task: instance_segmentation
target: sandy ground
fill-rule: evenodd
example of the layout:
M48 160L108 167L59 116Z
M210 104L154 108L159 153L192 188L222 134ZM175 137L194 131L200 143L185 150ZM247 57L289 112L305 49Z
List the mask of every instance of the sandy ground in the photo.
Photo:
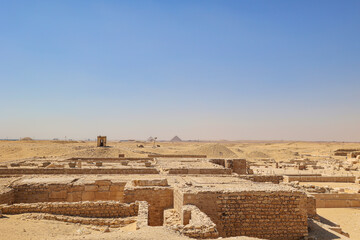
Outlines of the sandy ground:
M360 240L360 208L318 208L317 211L318 215L332 222L340 225L344 232L346 232L350 234L350 239L356 240Z
M134 223L122 228L110 228L110 232L103 232L104 227L95 227L87 225L73 224L50 220L42 220L28 219L28 214L22 214L18 215L8 215L3 218L0 218L0 240L46 240L78 240L82 239L91 240L113 240L117 239L136 240L188 240L192 238L185 237L166 229L165 227L148 227L137 230ZM233 238L224 238L222 239L235 240L255 240L258 238L240 237L235 237Z
M166 142L159 142L160 148L152 148L153 144L149 142L108 142L108 148L97 148L95 142L73 141L74 142L54 141L0 141L0 162L21 159L37 157L116 157L121 153L129 157L138 156L145 156L150 153L179 154L204 154L210 157L217 157L230 158L234 157L245 158L249 160L255 160L265 158L272 158L278 161L282 161L297 158L304 156L311 155L319 160L324 160L335 150L339 148L360 148L360 143L311 142L219 142L215 143L199 142L180 142L176 143ZM139 144L144 145L144 148L137 148Z

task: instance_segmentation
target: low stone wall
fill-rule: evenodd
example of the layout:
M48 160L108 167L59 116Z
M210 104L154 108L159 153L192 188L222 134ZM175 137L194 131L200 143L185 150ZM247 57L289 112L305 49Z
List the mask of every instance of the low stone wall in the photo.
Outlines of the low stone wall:
M239 177L242 179L251 180L249 181L258 182L271 182L277 184L278 184L282 181L284 177L280 175L240 175Z
M232 169L233 172L239 174L247 174L247 161L244 159L210 159L209 162L219 165L220 165L226 168Z
M186 236L193 238L201 239L212 238L218 238L219 234L216 228L216 226L206 214L200 211L200 209L193 205L185 205L182 209L182 215L181 217L183 221L184 226L174 226L175 230Z
M307 224L307 198L305 194L301 192L287 192L283 191L267 192L250 192L252 191L236 192L207 191L201 192L189 193L176 190L175 195L174 208L181 212L181 206L189 204L196 205L200 210L210 217L213 222L215 223L220 237L245 236L269 239L299 239L308 235Z
M290 182L294 181L305 182L346 182L355 183L356 177L354 176L284 176L284 182Z
M73 157L75 158L71 158L64 160L67 161L89 161L93 162L96 161L109 162L113 162L130 161L149 160L154 160L153 158L147 157L130 157L108 158L79 158Z
M225 159L209 159L209 162L219 165L223 166L224 168L225 166Z
M113 201L102 201L100 202L84 202L64 203L60 202L52 203L19 204L9 205L1 205L0 208L3 214L11 214L34 213L45 213L61 215L74 216L86 217L107 218L121 218L126 217L137 216L138 212L138 204L134 203L126 204Z
M316 199L316 207L319 208L341 208L360 207L360 194L350 194L346 193L334 194L331 193L327 194L313 194L313 195Z
M205 155L192 155L184 154L186 155L182 154L183 155L179 154L148 154L148 157L151 158L207 158L207 156Z
M25 203L48 202L69 202L88 201L111 200L115 200L120 202L124 202L124 189L126 182L118 182L114 183L109 180L98 180L90 183L82 185L70 184L21 184L13 186L14 192L14 203Z
M32 214L33 215L28 217L34 219L38 220L41 219L49 220L53 220L72 223L78 224L91 225L104 226L108 226L114 228L119 227L123 227L127 225L138 221L136 217L116 218L87 218L81 217L65 216L61 215L45 214L36 214L32 213Z
M5 188L0 191L0 204L12 204L14 201L14 190L10 188Z
M322 176L322 174L284 174L284 176L298 176L302 177L307 176Z
M5 169L0 169L0 174L6 175L7 174L13 175L14 174L22 175L31 174L159 174L158 170L154 168L115 168L111 169L101 168L91 168L93 169L87 168L9 168Z
M168 174L220 174L227 175L232 174L232 169L224 168L209 168L195 169L179 168L177 169L173 168L167 170Z

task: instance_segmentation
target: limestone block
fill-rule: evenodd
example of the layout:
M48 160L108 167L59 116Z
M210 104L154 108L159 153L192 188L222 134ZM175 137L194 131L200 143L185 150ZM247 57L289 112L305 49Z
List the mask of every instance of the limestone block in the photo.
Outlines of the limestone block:
M82 200L82 193L80 192L70 192L72 193L68 193L67 196L67 201L70 202L77 202Z
M96 185L85 185L85 191L87 192L94 191L92 192L98 191L98 186Z
M118 200L123 200L124 196L123 197L123 192L110 192L110 199L108 200L115 200L120 201Z
M95 201L98 200L106 200L110 199L110 192L95 192Z
M101 185L98 187L98 191L109 191L110 187L109 185Z
M110 187L110 191L122 191L124 187L119 185L115 185L113 183Z
M109 180L97 180L96 179L95 184L100 186L101 185L111 185L111 181Z
M63 191L51 191L49 195L49 198L65 198L63 199L67 198L67 191L65 190L61 190Z
M95 199L95 192L83 192L82 195L82 201L94 201Z

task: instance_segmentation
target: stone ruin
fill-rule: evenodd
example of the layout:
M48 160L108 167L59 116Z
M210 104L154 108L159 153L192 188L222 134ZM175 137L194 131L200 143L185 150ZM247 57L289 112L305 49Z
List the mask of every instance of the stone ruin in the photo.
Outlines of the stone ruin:
M107 137L105 136L97 136L97 147L106 147L106 145Z
M140 158L131 158L123 156L116 158L35 159L8 163L6 167L0 168L0 176L4 179L9 179L8 184L3 184L0 188L0 210L4 215L11 214L34 213L37 219L49 219L74 223L114 227L122 227L135 222L137 229L147 226L162 226L186 236L198 239L208 239L222 237L247 236L265 239L306 239L308 235L308 219L317 219L316 210L316 196L304 188L289 184L297 180L296 176L254 174L247 161L243 159L209 159L203 155L156 155ZM309 181L317 177L325 180L356 181L348 178L327 179L322 176L309 176ZM16 166L10 165L17 162Z

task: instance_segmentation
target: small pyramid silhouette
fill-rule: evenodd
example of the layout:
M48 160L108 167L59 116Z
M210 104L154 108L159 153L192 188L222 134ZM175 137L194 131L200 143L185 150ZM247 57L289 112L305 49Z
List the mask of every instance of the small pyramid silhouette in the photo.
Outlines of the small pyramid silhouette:
M182 140L177 136L174 137L169 141L174 142L181 142Z

